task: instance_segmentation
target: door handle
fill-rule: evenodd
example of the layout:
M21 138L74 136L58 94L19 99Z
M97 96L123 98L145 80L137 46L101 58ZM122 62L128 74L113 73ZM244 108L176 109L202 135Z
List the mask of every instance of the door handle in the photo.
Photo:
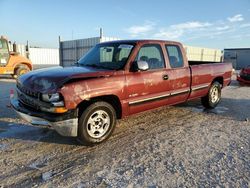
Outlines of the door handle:
M170 77L166 74L167 75L163 75L163 80L168 80L169 78Z

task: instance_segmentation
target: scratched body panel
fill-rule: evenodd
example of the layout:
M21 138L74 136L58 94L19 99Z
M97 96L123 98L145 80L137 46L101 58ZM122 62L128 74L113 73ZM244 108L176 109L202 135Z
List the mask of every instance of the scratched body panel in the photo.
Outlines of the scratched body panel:
M94 141L87 136L78 132L83 127L87 132L91 130L95 133L101 133L104 129L104 127L98 127L100 123L107 128L106 123L101 122L108 122L110 117L104 109L108 111L119 119L130 115L162 106L178 104L193 99L202 97L213 94L210 90L212 84L214 89L227 86L231 81L232 65L228 63L200 62L191 62L187 60L185 51L181 43L175 42L155 40L130 40L128 41L115 41L98 44L97 49L103 48L104 52L112 52L112 48L106 46L114 46L115 51L120 53L111 56L113 60L109 61L105 59L103 66L99 60L100 51L95 52L88 58L85 63L78 62L75 66L67 67L58 67L33 71L20 77L17 82L17 90L20 94L15 98L11 99L11 104L15 111L24 119L34 125L38 124L52 126L60 135L67 136L78 137L83 143L87 139L90 144L104 141L98 139ZM84 124L80 124L79 118L92 107L95 108L95 105L99 105L103 110L96 110L89 118L90 123ZM121 48L130 49L125 61L123 56L120 57ZM112 68L111 64L117 63L122 66ZM98 67L98 60L101 64ZM101 132L96 131L100 128ZM217 92L219 96L219 88ZM208 97L204 97L203 101Z
M36 92L42 93L54 93L58 92L62 94L66 108L69 110L77 109L80 103L84 101L88 101L93 98L105 96L116 96L119 100L121 107L122 117L126 116L165 105L171 105L202 97L207 95L211 83L215 80L219 81L223 87L227 86L231 81L232 65L228 63L216 63L206 64L202 62L198 65L192 65L188 62L185 51L181 43L177 42L156 40L126 40L122 41L114 41L105 43L116 43L133 44L134 47L123 68L117 70L99 69L82 66L62 67L39 70L22 76L18 81L21 87L29 88ZM141 47L148 44L153 45L158 45L161 49L165 66L159 69L143 71L131 71L131 68ZM179 47L183 60L183 67L171 68L170 64L169 55L166 49L167 45ZM167 75L167 79L163 78Z
M114 95L119 98L122 108L122 117L143 111L159 107L159 106L176 104L182 102L192 99L205 96L207 94L210 85L215 77L221 77L224 81L223 86L229 85L231 74L230 64L226 65L226 63L194 65L190 66L185 54L183 46L178 42L155 40L138 40L133 41L136 45L122 71L108 72L106 74L102 73L99 76L94 73L88 75L85 79L64 85L60 90L65 99L66 108L72 109L76 108L81 102L99 96ZM165 68L158 70L154 70L142 72L131 72L130 69L141 47L146 44L159 44L162 49L165 62ZM184 66L181 68L172 69L169 64L169 61L166 50L164 50L164 45L174 45L179 46L183 54ZM163 81L162 76L166 74L170 77L168 80ZM94 77L89 80L87 77ZM153 100L159 98L162 100ZM128 41L121 41L125 43ZM145 100L145 103L141 102Z
M125 83L125 79L123 71L119 71L115 73L117 74L109 75L105 75L100 77L80 80L75 82L69 83L63 86L60 90L60 91L63 95L65 99L66 105L67 108L72 109L76 108L77 105L81 102L85 100L88 100L94 97L109 95L113 95L117 96L120 100L124 100L126 97L124 87Z

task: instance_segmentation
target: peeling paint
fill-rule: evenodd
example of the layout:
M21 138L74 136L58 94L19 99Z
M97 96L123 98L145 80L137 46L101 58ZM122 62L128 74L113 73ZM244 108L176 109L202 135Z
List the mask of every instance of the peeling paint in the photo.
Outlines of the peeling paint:
M75 85L74 88L74 92L77 94L82 92L83 91L83 87L80 85Z
M85 92L84 91L83 95L78 96L83 100L89 100L91 97L91 95Z
M142 95L145 96L143 95L148 95L148 92L144 92L140 94Z
M135 94L130 94L129 97L135 97L139 95L138 93L133 93Z

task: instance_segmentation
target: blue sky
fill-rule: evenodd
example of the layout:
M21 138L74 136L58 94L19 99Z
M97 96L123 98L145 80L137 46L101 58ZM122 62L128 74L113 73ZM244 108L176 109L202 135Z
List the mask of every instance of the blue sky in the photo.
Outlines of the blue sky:
M98 0L72 0L68 1L58 0L0 0L1 34L18 43L24 43L28 40L32 46L49 47L58 47L58 36L60 35L63 40L67 40L94 37L99 35L99 27L103 28L105 36L116 37L123 39L139 39L148 38L180 41L187 45L217 48L244 47L250 47L250 0L193 0L185 1L177 0L173 1L163 0L156 0L152 1L142 0L108 0L104 1Z

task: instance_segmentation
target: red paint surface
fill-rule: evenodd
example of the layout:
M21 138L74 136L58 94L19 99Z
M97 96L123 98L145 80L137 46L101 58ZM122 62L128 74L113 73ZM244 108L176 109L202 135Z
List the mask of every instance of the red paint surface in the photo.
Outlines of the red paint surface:
M201 97L206 95L209 89L210 84L216 79L222 80L223 82L222 86L225 87L231 82L232 65L228 63L205 64L199 65L189 66L186 56L183 55L184 63L184 67L181 68L171 69L169 63L167 53L164 48L165 44L179 45L184 55L185 53L182 45L177 42L173 42L149 40L144 40L142 41L136 41L136 46L129 58L124 70L109 72L111 71L99 73L99 76L93 73L92 78L88 79L79 80L65 84L59 91L64 96L66 108L71 109L75 109L82 101L101 96L112 95L116 96L119 98L122 108L122 117L143 111L158 107L165 105L170 105ZM166 68L141 72L130 72L130 67L134 60L140 47L145 44L159 44L161 45L166 65ZM164 99L147 102L136 105L129 105L129 102L137 101L164 95L176 92L182 91L185 90L190 90L190 92L168 97ZM192 87L197 87L208 84L209 87L191 92ZM169 76L169 80L163 80L162 76L166 74ZM73 75L77 78L80 78L76 75Z
M240 72L237 76L237 80L241 83L250 84L250 79L248 78L249 79L244 78L247 77L245 76L250 77L250 66L247 67L242 69L241 70Z

